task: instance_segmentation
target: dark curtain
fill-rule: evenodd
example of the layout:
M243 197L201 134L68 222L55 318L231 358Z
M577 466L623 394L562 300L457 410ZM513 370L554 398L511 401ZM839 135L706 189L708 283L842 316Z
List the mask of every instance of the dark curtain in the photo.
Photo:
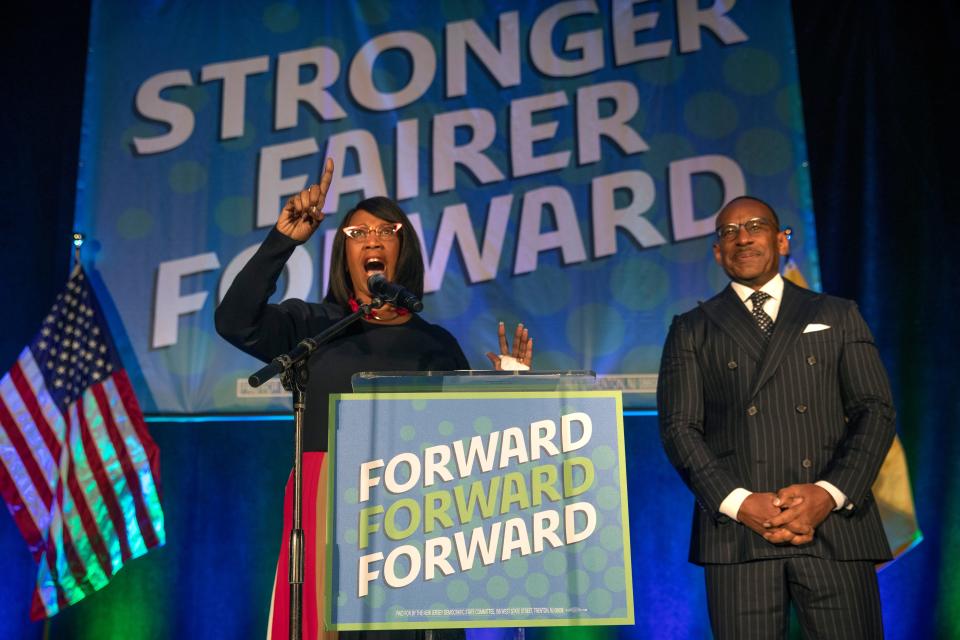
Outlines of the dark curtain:
M66 282L72 253L70 236L74 212L89 13L88 2L75 2L58 8L40 3L25 3L5 10L0 25L3 53L0 59L0 83L3 105L0 109L0 208L0 266L4 329L0 338L0 368L5 371L37 330L54 297Z
M885 611L887 629L893 637L957 637L960 632L960 582L949 568L960 539L960 476L956 472L960 451L958 307L960 303L958 253L951 244L960 230L956 208L960 195L954 158L958 150L956 92L958 48L956 4L945 0L938 2L794 2L794 18L824 291L856 300L873 331L891 378L898 411L898 429L907 453L924 542L883 576L885 584L898 583L903 601L897 604L897 616Z
M884 574L885 589L896 583L900 603L885 615L890 637L948 637L960 630L960 580L949 566L960 538L960 461L957 312L959 306L957 256L951 245L960 227L954 207L959 196L953 156L958 150L955 80L958 46L956 9L950 0L913 3L806 1L793 6L824 291L857 300L877 339L892 380L899 413L899 430L908 454L924 542ZM89 6L80 2L7 8L2 22L3 46L0 73L5 98L0 120L3 148L0 175L0 227L4 330L0 339L0 369L5 370L34 333L68 274L79 140ZM24 583L0 579L0 602L24 604L4 609L4 620L25 619ZM33 575L29 554L3 549L4 574ZM1 528L14 528L8 517Z
M40 3L23 3L5 8L0 24L2 51L0 58L0 83L3 105L0 109L0 234L0 311L2 318L0 337L0 375L4 374L37 331L54 298L66 283L72 254L70 237L74 211L89 11L88 2L78 2L56 7ZM24 543L17 548L4 544L0 552L0 637L21 637L38 625L28 625L29 598L37 571ZM12 518L4 510L0 517L0 540L22 543Z

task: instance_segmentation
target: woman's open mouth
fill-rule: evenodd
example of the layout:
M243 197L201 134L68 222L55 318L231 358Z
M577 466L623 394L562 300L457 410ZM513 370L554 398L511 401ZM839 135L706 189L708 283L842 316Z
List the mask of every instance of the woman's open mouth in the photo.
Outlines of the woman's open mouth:
M372 257L365 260L364 267L366 273L368 277L377 273L385 273L385 265L382 259L374 257Z

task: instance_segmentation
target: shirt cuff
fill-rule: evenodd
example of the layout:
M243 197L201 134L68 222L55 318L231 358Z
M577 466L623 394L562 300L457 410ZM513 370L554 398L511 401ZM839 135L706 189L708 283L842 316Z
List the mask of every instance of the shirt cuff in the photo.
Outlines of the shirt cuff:
M721 513L738 522L739 522L738 515L741 506L743 502L752 492L743 488L736 488L724 499L719 508Z
M842 509L845 507L848 509L852 509L853 505L848 503L847 496L835 486L824 480L815 482L815 484L826 490L832 497L836 505L833 511L837 511Z

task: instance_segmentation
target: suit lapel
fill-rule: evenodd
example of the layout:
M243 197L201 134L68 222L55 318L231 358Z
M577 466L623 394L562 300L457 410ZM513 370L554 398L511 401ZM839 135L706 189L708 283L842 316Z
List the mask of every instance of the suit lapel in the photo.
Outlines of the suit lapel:
M785 280L784 292L773 333L769 339L759 370L751 391L751 397L755 396L777 369L785 356L802 334L803 329L816 313L820 303L820 295L796 286Z
M765 340L745 306L732 288L728 286L717 295L700 305L711 321L724 331L756 360L760 361L763 357L765 345Z

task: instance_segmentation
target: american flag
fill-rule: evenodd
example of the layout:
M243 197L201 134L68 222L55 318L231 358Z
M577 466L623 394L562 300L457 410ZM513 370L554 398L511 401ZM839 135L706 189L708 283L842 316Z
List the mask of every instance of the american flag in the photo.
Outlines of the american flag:
M149 435L131 385L120 362L103 315L83 269L78 264L36 335L0 382L0 492L38 564L38 578L31 605L31 619L45 619L106 585L127 561L165 543L164 518L160 502L158 448Z

